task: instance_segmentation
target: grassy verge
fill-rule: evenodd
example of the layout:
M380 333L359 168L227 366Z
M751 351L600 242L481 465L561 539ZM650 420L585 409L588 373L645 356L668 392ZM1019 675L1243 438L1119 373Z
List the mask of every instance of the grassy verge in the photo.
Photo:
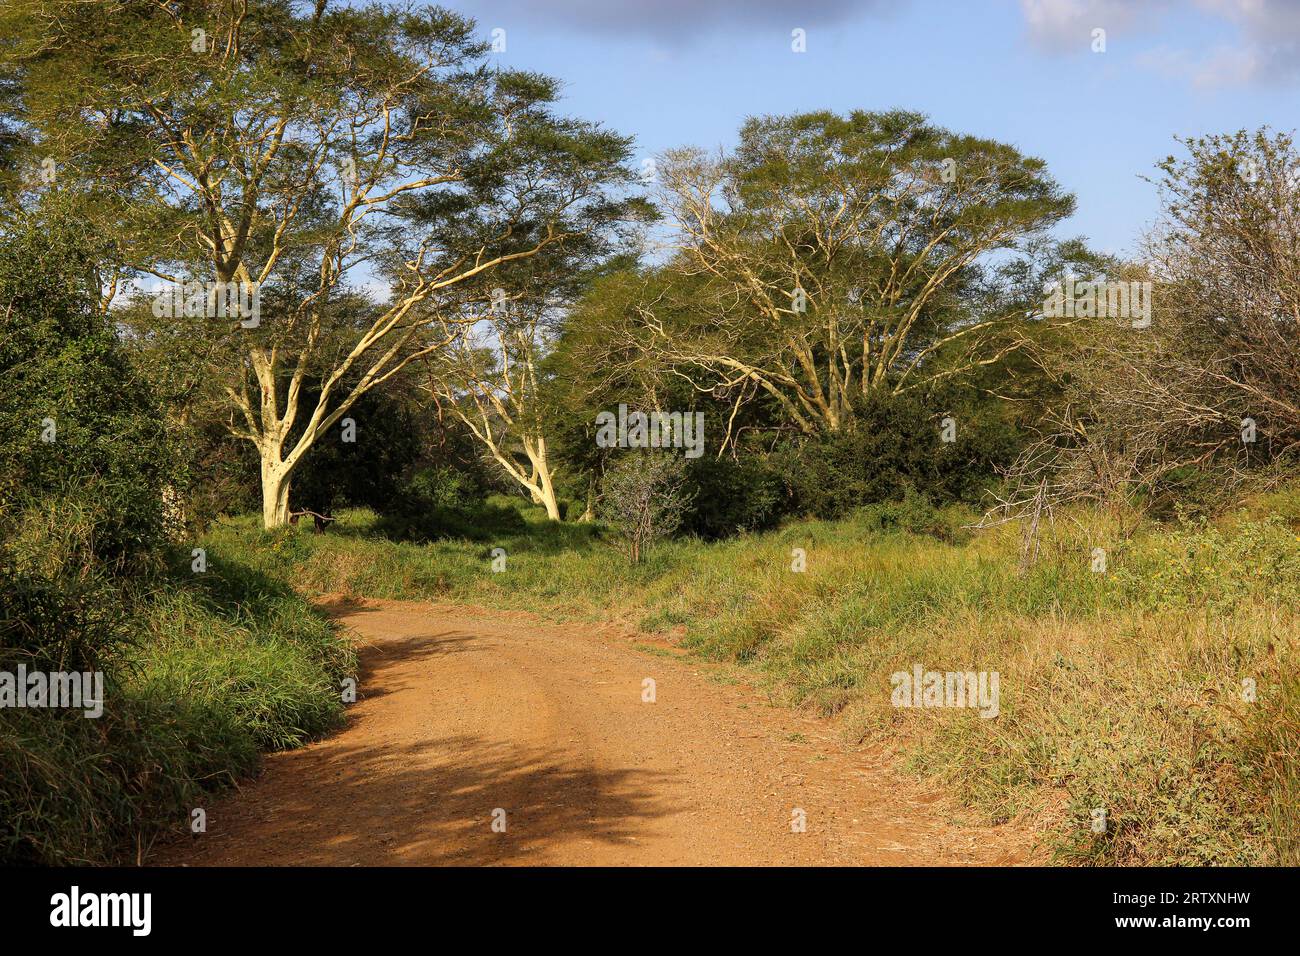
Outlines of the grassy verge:
M626 620L652 632L669 632L699 655L746 665L778 699L837 717L851 741L888 745L914 772L943 784L988 821L1033 820L1057 862L1091 864L1300 863L1299 763L1300 555L1288 496L1260 503L1273 517L1238 516L1214 526L1151 527L1122 540L1104 519L1050 534L1034 567L1021 571L1017 531L1008 528L971 535L960 529L965 516L906 504L868 508L841 522L798 522L772 533L713 544L673 541L636 568L622 560L597 526L548 525L534 509L525 509L528 530L490 542L394 543L377 534L373 515L352 511L329 533L263 533L250 519L226 523L213 533L213 547L239 556L270 576L322 592L463 602L537 611L553 617ZM962 708L900 709L891 705L890 675L917 665L940 671L998 671L1001 712L992 720ZM506 571L491 571L493 547L506 549ZM1092 571L1093 548L1106 548L1106 572ZM806 553L806 572L791 571L796 548Z
M154 583L149 593L122 596L133 638L101 663L108 676L103 716L88 720L78 711L0 709L0 860L13 863L76 864L138 860L158 835L186 830L192 809L204 806L208 796L255 769L262 751L292 747L335 726L343 716L338 681L355 670L351 646L287 586L213 552L208 573L178 572Z

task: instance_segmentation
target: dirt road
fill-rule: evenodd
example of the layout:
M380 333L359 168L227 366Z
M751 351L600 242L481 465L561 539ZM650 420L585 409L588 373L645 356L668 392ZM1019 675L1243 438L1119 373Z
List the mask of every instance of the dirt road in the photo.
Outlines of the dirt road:
M577 865L790 865L1015 863L1025 859L1027 839L1009 828L981 829L955 826L936 803L878 764L842 748L828 722L769 705L753 690L712 679L710 670L614 630L539 624L524 615L408 603L370 601L336 612L362 645L359 696L344 730L300 750L269 756L262 776L207 809L207 832L155 850L149 862L167 865L423 865L450 864ZM804 812L805 832L793 832L798 810ZM654 681L654 702L645 701L647 677Z

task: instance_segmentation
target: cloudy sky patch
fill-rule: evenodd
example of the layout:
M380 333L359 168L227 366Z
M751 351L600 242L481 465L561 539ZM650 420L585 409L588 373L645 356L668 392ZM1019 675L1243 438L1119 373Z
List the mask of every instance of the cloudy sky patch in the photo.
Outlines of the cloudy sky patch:
M1201 88L1263 84L1294 83L1300 80L1300 0L1019 0L1028 39L1038 51L1051 55L1088 53L1093 29L1106 29L1108 42L1121 41L1134 50L1135 62L1169 77L1181 79ZM1191 16L1204 20L1206 33L1200 42L1176 42L1171 35L1176 25Z

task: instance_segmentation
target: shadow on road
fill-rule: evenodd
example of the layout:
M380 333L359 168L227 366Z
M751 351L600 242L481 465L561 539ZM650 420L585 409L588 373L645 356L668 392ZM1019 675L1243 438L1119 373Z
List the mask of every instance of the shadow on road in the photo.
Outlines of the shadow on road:
M471 734L447 735L445 726L429 726L429 736L412 743L409 729L399 741L389 725L394 698L385 714L363 707L345 730L305 749L276 756L261 779L238 794L214 802L207 815L207 833L185 837L157 850L150 862L161 865L465 865L531 862L530 853L564 846L585 856L574 844L590 844L594 854L600 846L634 847L633 830L644 836L645 822L677 811L664 797L667 774L632 768L609 769L591 766L561 744L539 748ZM363 701L427 693L432 670L419 666L423 659L470 653L486 639L463 630L433 628L414 635L377 633L363 650L359 687Z

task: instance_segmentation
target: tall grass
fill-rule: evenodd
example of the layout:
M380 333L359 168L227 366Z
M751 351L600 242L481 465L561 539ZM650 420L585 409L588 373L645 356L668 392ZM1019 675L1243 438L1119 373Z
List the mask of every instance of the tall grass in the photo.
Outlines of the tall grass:
M191 575L188 567L152 582L148 593L98 596L130 605L128 620L134 637L100 662L108 675L103 716L88 720L78 711L0 709L0 860L11 863L90 864L139 860L158 836L185 831L193 809L203 807L213 793L256 769L262 751L293 747L338 725L343 713L338 681L356 670L351 645L287 586L211 551L209 572Z
M1037 826L1053 860L1079 864L1300 863L1298 651L1300 647L1300 549L1283 501L1214 525L1148 526L1130 538L1102 516L1048 530L1037 563L1022 571L1018 530L1010 527L973 534L962 529L971 516L910 503L867 507L843 522L796 522L777 531L718 543L670 542L637 567L620 557L599 526L547 524L536 509L524 509L528 530L490 542L443 541L421 547L384 540L369 512L349 512L329 534L260 532L246 519L216 529L212 546L315 591L395 598L421 598L530 609L554 617L619 619L672 635L698 655L747 665L778 700L836 717L849 741L889 746L904 766L948 789L984 819ZM890 674L920 665L939 671L998 671L1001 713L991 720L965 709L897 709L890 702ZM490 570L494 546L508 554L504 573ZM1095 546L1107 551L1106 573L1091 570ZM794 548L805 551L806 572L793 572Z

